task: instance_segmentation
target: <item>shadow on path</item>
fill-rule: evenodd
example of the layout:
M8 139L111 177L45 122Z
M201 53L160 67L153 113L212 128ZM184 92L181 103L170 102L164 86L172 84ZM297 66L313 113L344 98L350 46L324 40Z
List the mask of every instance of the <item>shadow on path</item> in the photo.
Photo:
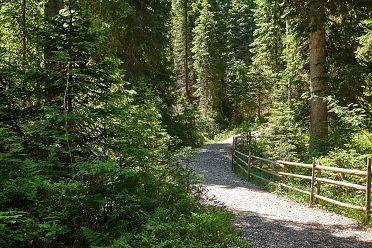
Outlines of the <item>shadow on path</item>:
M252 247L300 247L345 248L372 248L372 243L357 240L356 237L348 234L345 226L335 225L330 225L324 226L317 223L307 223L307 224L289 221L274 220L252 212L244 211L236 211L235 225L250 240ZM336 230L338 234L334 234Z

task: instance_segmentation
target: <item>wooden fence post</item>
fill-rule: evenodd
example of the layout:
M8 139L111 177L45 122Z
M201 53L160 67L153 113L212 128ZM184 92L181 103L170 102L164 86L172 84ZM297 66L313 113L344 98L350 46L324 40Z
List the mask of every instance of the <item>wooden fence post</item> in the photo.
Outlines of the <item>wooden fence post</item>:
M234 160L236 145L236 138L234 135L233 139L232 150L231 168L233 172L234 170Z
M247 180L250 181L251 177L250 179L251 175L250 175L251 173L251 164L252 160L251 156L251 152L249 152L248 161Z
M287 176L283 175L281 175L280 180L279 188L281 191L282 187L281 184L285 184L286 182L286 180ZM288 166L287 164L283 164L282 171L285 173L289 172L288 171Z
M310 204L310 206L312 206L314 202L314 193L316 180L315 173L316 167L315 158L313 158L312 166L312 170L311 187Z
M316 183L316 195L320 195L321 183L322 182L318 181ZM320 178L321 176L321 169L315 169L317 170L316 177L316 178ZM315 205L316 204L318 203L318 199L316 197L314 200ZM318 165L320 165L319 162Z
M252 136L251 129L248 134L249 135L248 138L248 144L250 150L251 148L251 144Z
M367 168L366 185L366 195L365 197L366 201L365 205L366 204L365 208L366 210L366 220L365 218L366 223L369 223L370 219L371 207L371 165L371 160L369 157L367 160Z

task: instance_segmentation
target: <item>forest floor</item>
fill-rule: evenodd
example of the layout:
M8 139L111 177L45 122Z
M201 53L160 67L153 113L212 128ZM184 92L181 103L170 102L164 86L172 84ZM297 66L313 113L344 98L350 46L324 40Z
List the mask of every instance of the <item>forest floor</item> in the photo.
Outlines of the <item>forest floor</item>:
M241 231L241 237L250 242L252 248L281 247L286 248L295 247L308 248L320 247L325 248L331 247L340 248L349 247L372 248L372 229L366 229L356 221L321 209L313 208L294 202L262 189L237 177L231 170L231 148L232 138L225 141L208 145L195 150L195 155L190 167L203 176L203 184L206 189L206 199L214 204L222 205L235 213L234 225Z

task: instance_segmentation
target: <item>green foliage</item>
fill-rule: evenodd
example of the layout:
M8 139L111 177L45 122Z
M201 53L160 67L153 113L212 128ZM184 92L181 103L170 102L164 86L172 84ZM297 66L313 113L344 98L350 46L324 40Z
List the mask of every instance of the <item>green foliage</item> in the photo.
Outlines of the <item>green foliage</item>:
M192 9L192 5L193 1L189 0L172 0L172 28L171 32L172 38L172 55L174 62L174 75L178 90L181 94L185 96L190 104L196 100L195 94L196 88L195 86L196 82L196 75L193 67L192 50L191 52L192 44L192 31L194 27L194 15Z
M320 158L320 161L323 165L334 166L342 168L346 168L366 171L366 163L367 157L372 157L372 145L371 141L361 144L364 135L360 133L361 134L354 135L354 140L349 143L345 148L333 148L327 155ZM355 205L361 206L365 206L365 193L363 192L352 190L348 188L325 184L327 185L322 185L322 194L330 198ZM343 175L327 172L322 172L322 177L349 182L361 185L365 185L365 178L348 175ZM328 206L328 208L340 213L362 220L364 219L364 215L348 209L338 209L333 206Z
M0 8L0 54L2 55L1 64L11 64L19 66L31 63L41 63L40 58L32 46L28 46L28 41L33 36L32 27L40 25L40 15L42 8L42 0L27 0L25 8L23 10L22 1L2 0ZM23 12L26 14L26 19L22 20Z
M262 125L258 130L258 138L253 140L253 144L259 147L260 155L273 159L278 159L290 161L302 160L306 156L307 150L307 144L308 140L306 132L294 122L293 113L288 107L283 104L278 104L278 105L269 117L268 122Z
M254 32L254 41L252 45L253 61L254 68L257 70L269 79L276 76L279 70L283 68L283 63L281 55L283 47L282 43L283 41L282 36L283 38L284 23L279 17L282 11L279 4L275 1L267 0L260 0L255 2L257 6L254 13L254 17L256 28Z
M152 103L158 110L161 116L161 125L173 136L179 136L179 133L174 134L172 129L178 122L177 118L178 114L174 111L175 107L178 103L177 92L177 84L172 78L172 68L173 62L171 56L172 51L171 40L172 36L171 31L171 1L166 0L154 1L139 1L135 0L113 1L100 1L80 0L79 2L88 10L92 13L96 25L107 28L107 35L104 39L104 42L100 43L93 57L112 56L120 59L122 62L120 66L125 72L123 77L126 82L132 82L127 88L138 92L133 97L134 103L141 104L148 102L151 98Z
M253 33L254 40L251 46L252 60L251 68L250 69L251 81L255 87L254 91L255 95L254 101L256 102L257 116L261 119L261 115L265 113L272 103L272 92L279 78L279 74L283 67L282 51L283 49L283 21L278 17L281 15L282 11L276 1L265 1L255 1L256 7L253 14L255 26L256 27Z
M359 46L356 52L356 56L358 60L362 63L366 63L371 62L372 52L372 21L370 20L366 20L362 22L363 26L364 24L365 34L359 37L358 38Z
M326 155L327 156L322 157L321 162L324 164L330 165L342 168L348 168L352 169L365 170L366 168L366 154L362 154L358 153L355 149L339 149L335 148Z
M229 86L227 90L227 95L229 99L231 106L231 117L233 124L239 124L246 120L255 116L256 112L257 105L256 101L257 93L256 81L248 72L248 68L245 62L240 60L236 60L230 62L227 68L226 75L226 84Z
M226 32L227 46L227 61L224 82L225 80L226 93L223 105L224 110L224 114L231 123L232 126L237 125L250 118L255 110L255 106L254 102L256 89L254 83L249 74L249 65L252 59L252 55L250 51L250 47L253 41L253 33L254 27L252 10L254 6L253 2L249 0L235 0L229 2L226 7L226 24L227 28Z
M209 1L201 0L203 1L197 1L193 6L193 11L197 13L197 17L195 21L195 26L193 30L194 35L192 52L193 52L194 65L197 75L197 80L198 86L200 90L199 96L202 97L201 102L202 106L206 107L205 112L212 110L211 105L212 85L215 76L213 72L216 70L212 67L216 64L211 55L211 49L213 49L211 42L212 42L215 29L217 23L215 15L212 10L212 7ZM206 86L209 85L210 87Z
M247 63L251 61L252 56L250 52L250 47L253 41L253 29L254 31L253 15L254 3L250 0L233 0L228 3L227 18L226 24L227 26L227 44L230 58L228 60L241 60Z
M64 8L54 17L38 19L28 40L29 49L41 60L23 65L17 57L9 64L6 57L1 57L0 89L0 247L217 247L227 247L239 243L230 221L231 215L217 208L206 207L201 204L201 190L195 186L196 178L192 172L172 162L170 151L170 137L164 128L165 121L175 125L166 127L175 132L171 134L182 139L182 145L202 142L203 121L197 109L189 107L162 116L172 97L159 98L160 92L164 92L165 86L155 87L157 80L168 83L166 74L155 72L147 77L134 69L128 61L122 62L118 59L99 52L106 35L113 31L107 29L84 8L80 6L81 1L70 0L64 2ZM120 16L129 24L146 25L134 16L140 9L137 2L120 5L128 10ZM135 51L140 57L136 61L145 67L151 64L152 48L147 48L142 52ZM164 18L156 13L149 21L163 22ZM5 47L6 42L17 43L6 39L0 41L1 47ZM163 41L154 40L153 46L161 45ZM158 10L164 6L151 3ZM130 45L141 50L137 45L134 40ZM165 65L161 63L155 67L164 69ZM1 17L7 17L8 13L0 12ZM14 51L4 49L8 56ZM130 71L124 72L123 67Z
M202 145L205 139L206 125L205 120L201 113L196 104L192 105L186 102L180 102L178 105L172 120L168 126L167 129L170 135L175 138L175 148L179 148L185 146L195 146Z
M231 226L226 226L225 223L232 217L228 214L220 210L211 208L200 210L196 209L192 210L188 208L189 203L184 202L180 206L175 207L182 209L182 211L170 209L158 208L143 227L143 231L134 236L127 235L115 241L110 247L198 247L228 247L233 244L238 244L243 248L245 244L237 240L234 235L234 232ZM182 213L185 208L193 212ZM206 236L204 230L209 230Z
M327 97L329 111L331 115L332 126L330 136L329 135L330 143L335 147L339 147L343 148L351 143L353 138L358 133L366 133L365 136L369 137L368 133L365 131L369 129L369 123L371 123L371 118L366 113L366 109L355 104L350 104L346 107L340 106L339 101L332 98L333 97Z
M294 123L306 133L309 123L309 104L311 100L308 90L308 45L307 38L314 28L316 19L309 10L312 5L317 3L326 10L327 20L323 20L327 35L327 56L326 75L322 78L326 83L328 100L332 99L328 106L328 116L329 136L324 139L331 147L344 147L350 140L353 133L368 129L370 125L370 85L371 81L369 64L363 54L368 54L368 46L369 24L371 5L365 5L358 1L346 1L341 4L331 3L324 4L320 1L310 1L305 3L301 1L283 1L279 3L275 1L256 1L256 7L254 15L256 23L255 36L252 51L254 55L252 67L255 74L261 77L262 85L266 85L269 93L265 93L262 102L267 111L271 112L272 116L276 115L276 105L285 103L289 106Z
M358 51L357 49L358 45L359 34L362 34L364 30L361 24L365 19L369 18L370 11L366 11L359 8L358 3L353 3L351 2L349 7L344 6L330 14L330 18L332 21L328 24L330 44L328 48L329 52L328 58L329 68L329 94L334 96L343 106L360 103L364 96L359 93L363 93L368 84L366 80L366 75L370 70L366 65L360 64L357 57ZM350 94L350 92L359 92L356 94Z

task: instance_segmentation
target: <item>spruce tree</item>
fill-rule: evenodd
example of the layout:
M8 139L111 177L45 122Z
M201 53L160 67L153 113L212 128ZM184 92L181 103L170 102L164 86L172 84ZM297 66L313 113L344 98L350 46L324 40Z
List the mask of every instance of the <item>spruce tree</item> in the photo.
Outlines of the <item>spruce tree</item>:
M255 109L253 101L252 92L254 92L253 84L250 82L248 74L249 69L252 59L252 55L250 50L253 40L253 34L254 26L253 13L254 3L250 0L234 0L229 3L228 8L226 25L227 25L226 38L227 36L228 59L225 82L227 89L227 97L228 99L224 104L229 106L231 112L228 117L234 124L238 124L252 117L252 109Z
M226 54L226 26L224 21L226 16L226 5L224 1L206 0L198 0L194 6L194 11L196 16L195 27L193 31L194 36L193 45L194 67L196 71L199 91L201 98L200 103L210 121L217 123L217 126L226 127L227 123L227 115L229 111L227 107L224 89L226 86L224 82L227 61Z
M253 41L253 32L255 27L253 18L254 4L252 0L232 0L228 5L228 10L226 23L227 27L227 44L229 51L229 60L241 60L248 65L252 59L250 48Z
M254 13L254 17L256 28L254 32L254 40L251 51L253 55L251 71L251 77L256 83L256 90L257 113L258 117L261 117L265 109L269 108L272 100L271 91L280 78L280 72L285 67L282 59L283 41L285 34L285 25L282 19L280 19L282 10L276 1L266 0L256 0L256 8Z
M325 100L324 101L326 84L324 80L326 70L325 66L326 60L326 51L325 14L324 1L313 1L310 10L310 20L312 27L309 34L310 56L310 92L311 96L310 101L310 150L315 153L325 151L326 147L328 131L327 114L327 108Z
M129 223L135 224L132 218L142 209L148 208L157 197L137 192L142 187L149 187L149 182L153 183L155 174L167 158L167 137L160 125L160 115L153 103L148 103L141 105L132 104L135 93L123 79L124 72L120 67L120 61L113 58L96 58L94 54L98 43L102 41L104 30L95 28L89 14L83 10L77 1L72 0L67 2L56 16L45 18L41 25L34 27L32 45L38 52L47 54L49 63L31 64L24 71L21 65L8 69L8 75L2 67L0 90L1 103L0 108L0 185L2 189L0 193L0 212L2 231L0 235L0 247L26 247L30 244L43 247L61 246L73 246L86 247L94 243L89 237L96 235L106 237L99 240L100 245L108 245L122 234L133 230L128 227ZM9 114L7 108L15 106L18 114ZM134 204L140 196L144 205ZM9 79L18 84L5 85ZM142 224L137 224L137 230Z
M175 74L175 78L177 82L178 87L181 94L185 96L189 103L193 102L195 98L194 94L195 90L195 73L193 68L192 51L191 52L192 44L192 31L194 24L193 16L191 7L193 2L190 0L172 0L172 10L173 14L172 21L172 35L173 51Z
M346 142L344 141L336 141L332 139L342 136L332 133L339 133L341 130L336 131L333 127L337 127L337 124L327 125L328 121L335 122L338 118L332 115L328 116L327 104L324 98L328 95L332 95L344 105L353 104L359 101L355 98L364 86L365 81L362 76L365 68L359 67L355 55L357 43L357 33L361 33L361 26L358 24L370 13L371 5L367 4L362 1L344 1L341 3L332 2L326 3L314 0L305 2L301 1L282 1L286 9L287 17L295 23L294 30L303 38L309 38L309 48L308 57L310 65L309 76L310 74L310 124L309 126L311 141L310 151L314 153L323 153L327 151L329 145ZM356 92L351 95L350 92Z

